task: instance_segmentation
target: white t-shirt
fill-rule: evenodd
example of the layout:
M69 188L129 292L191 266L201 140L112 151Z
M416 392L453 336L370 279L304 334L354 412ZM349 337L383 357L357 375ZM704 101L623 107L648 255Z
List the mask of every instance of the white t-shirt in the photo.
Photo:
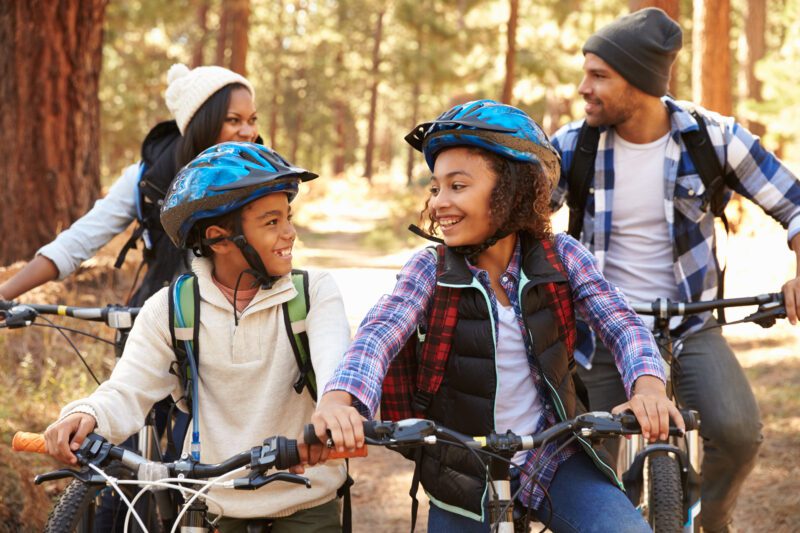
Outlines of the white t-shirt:
M520 435L528 435L534 433L542 410L542 403L532 377L525 346L515 312L512 307L505 307L498 304L498 330L496 366L497 370L498 387L495 402L495 429L499 434L510 430ZM515 463L521 465L527 452L516 453L513 459Z
M672 241L670 237L665 212L665 161L668 133L656 141L645 144L633 144L616 135L614 139L614 185L611 230L603 273L606 278L621 289L629 301L651 301L658 297L679 298L679 293L673 270L674 266Z

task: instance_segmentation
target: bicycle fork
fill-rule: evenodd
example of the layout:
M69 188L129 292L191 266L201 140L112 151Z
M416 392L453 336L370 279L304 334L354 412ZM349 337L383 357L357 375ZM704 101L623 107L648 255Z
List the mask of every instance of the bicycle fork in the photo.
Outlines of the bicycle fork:
M509 468L508 464L492 457L489 464L490 479L493 481L489 484L489 503L488 503L490 523L493 531L500 533L514 533L513 510L513 506L510 481Z

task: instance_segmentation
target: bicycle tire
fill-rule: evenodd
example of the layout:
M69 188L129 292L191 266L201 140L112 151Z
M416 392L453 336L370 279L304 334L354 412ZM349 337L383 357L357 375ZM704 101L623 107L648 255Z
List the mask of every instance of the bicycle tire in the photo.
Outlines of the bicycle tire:
M97 511L97 498L104 487L90 486L78 480L73 480L59 497L50 514L44 528L44 533L94 533L98 531L95 519ZM150 533L159 533L166 530L160 518L155 502L149 494L136 504L137 511L142 518ZM124 522L125 508L123 503L116 511L112 520L111 532L122 531ZM129 531L136 532L141 532L139 525L131 518ZM115 468L109 468L106 472L115 477L121 477L122 472L114 472ZM126 492L126 496L132 499L133 493ZM102 528L104 533L108 532L108 528Z
M677 533L683 531L683 494L680 470L678 463L674 457L666 453L654 453L648 457L648 522L655 533Z

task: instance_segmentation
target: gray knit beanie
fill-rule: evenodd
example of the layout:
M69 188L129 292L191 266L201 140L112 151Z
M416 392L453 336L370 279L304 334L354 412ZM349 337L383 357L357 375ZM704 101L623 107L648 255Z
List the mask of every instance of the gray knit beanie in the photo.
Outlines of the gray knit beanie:
M597 55L607 63L632 85L651 95L660 97L666 94L672 65L678 52L682 46L682 31L678 24L659 8L647 8L622 17L602 28L589 38L583 48L583 54L592 53Z

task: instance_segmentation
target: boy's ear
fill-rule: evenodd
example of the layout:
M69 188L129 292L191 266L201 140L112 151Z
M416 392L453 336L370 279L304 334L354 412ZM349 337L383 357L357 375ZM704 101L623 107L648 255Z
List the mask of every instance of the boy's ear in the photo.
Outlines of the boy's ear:
M234 249L236 249L235 245L230 241L224 238L230 236L231 232L217 225L212 225L207 228L205 232L205 238L210 240L213 239L219 239L218 241L207 246L217 255L223 255L229 253Z

